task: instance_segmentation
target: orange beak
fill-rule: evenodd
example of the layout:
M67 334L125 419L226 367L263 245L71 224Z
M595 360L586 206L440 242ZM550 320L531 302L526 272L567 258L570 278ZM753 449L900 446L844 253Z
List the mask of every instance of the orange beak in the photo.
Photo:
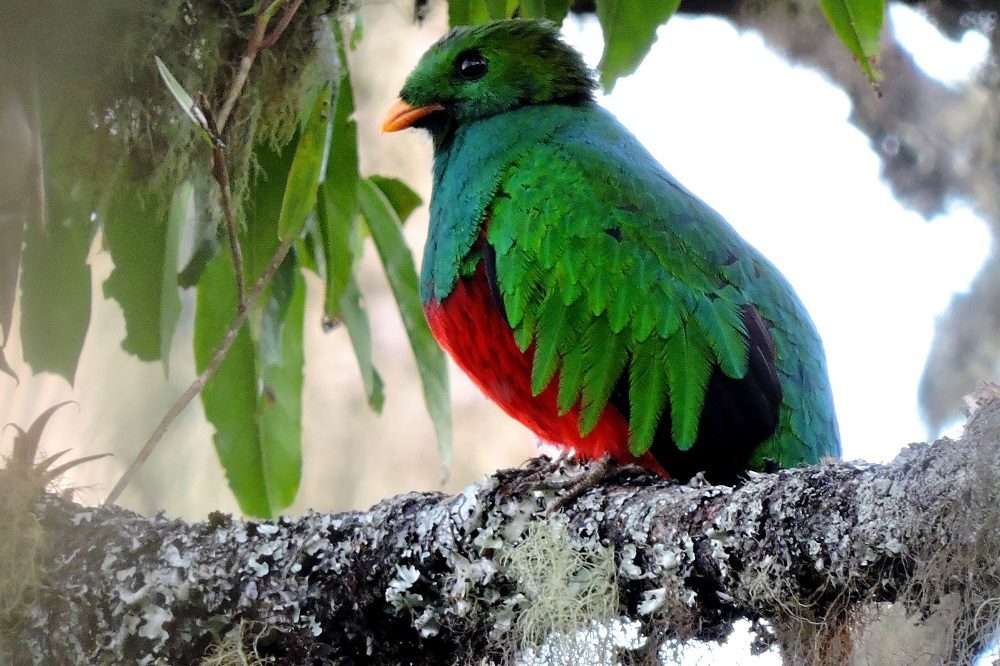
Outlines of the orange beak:
M442 111L445 108L439 104L433 104L421 107L413 107L402 99L398 99L389 110L383 122L382 129L383 132L396 132L410 127L419 120L424 117L438 111Z

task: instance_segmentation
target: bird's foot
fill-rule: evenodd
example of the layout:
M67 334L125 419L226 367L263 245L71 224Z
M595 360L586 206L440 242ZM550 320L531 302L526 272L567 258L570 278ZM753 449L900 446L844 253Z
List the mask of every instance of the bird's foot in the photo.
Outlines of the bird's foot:
M546 510L546 515L551 515L565 508L577 500L587 491L619 475L624 469L609 456L604 456L594 462L576 478L571 478L559 483L557 490L565 491Z
M544 510L547 516L573 503L589 490L610 480L641 473L641 468L631 465L622 467L608 455L594 461L579 463L567 467L567 462L572 456L568 453L562 452L555 458L541 457L532 459L526 464L527 472L510 485L510 494L524 494L538 491L555 493L559 496Z

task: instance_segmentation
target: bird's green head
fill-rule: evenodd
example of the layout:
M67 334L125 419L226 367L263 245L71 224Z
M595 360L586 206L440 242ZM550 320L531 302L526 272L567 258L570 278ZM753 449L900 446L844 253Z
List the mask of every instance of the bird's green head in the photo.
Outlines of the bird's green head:
M476 26L455 28L426 52L402 88L399 100L390 111L383 125L383 131L396 131L410 127L423 127L439 138L461 124L497 115L527 105L551 103L579 103L592 99L596 82L579 53L560 40L556 25L550 22L524 19L497 20Z

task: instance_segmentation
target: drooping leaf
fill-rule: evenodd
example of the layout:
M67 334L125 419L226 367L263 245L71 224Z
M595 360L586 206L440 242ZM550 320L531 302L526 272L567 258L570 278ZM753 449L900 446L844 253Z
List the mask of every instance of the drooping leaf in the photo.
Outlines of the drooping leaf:
M189 212L193 218L194 223L195 235L190 254L182 259L183 267L177 275L177 282L180 287L186 289L196 285L208 261L212 259L221 247L218 236L218 224L212 219L209 188L206 183L194 184L193 192L194 206Z
M398 179L375 175L368 178L380 190L392 206L401 222L405 222L417 207L421 205L422 201L420 196L404 182Z
M3 150L4 180L0 184L0 370L14 376L3 357L3 350L10 338L14 305L16 298L17 280L20 269L25 230L32 199L30 195L32 174L35 168L34 154L37 150L25 107L13 86L0 90L0 134L3 138Z
M299 138L284 193L278 227L278 236L282 241L295 238L300 234L308 216L315 206L318 187L321 181L330 144L333 118L329 88L324 86L311 111L307 122Z
M884 0L820 0L820 4L829 22L846 48L855 56L862 70L874 85L881 78L876 62L880 51L880 36L885 9Z
M193 249L183 269L178 273L177 278L178 285L185 289L193 287L197 284L207 264L219 250L219 244L217 238L201 238Z
M269 504L275 512L291 504L298 490L302 466L301 451L302 392L304 359L303 338L305 283L292 258L288 257L276 274L263 311L259 344L260 387L256 413L260 428L262 462Z
M561 23L565 19L569 6L569 0L522 0L520 7L521 11L520 16L527 18L547 18L557 23Z
M361 12L355 12L352 19L354 19L349 41L349 46L352 51L354 51L360 43L364 34L364 24Z
M356 221L358 209L358 161L356 124L352 118L354 106L350 75L346 66L336 90L329 163L326 180L322 183L317 209L317 218L326 264L326 288L324 302L325 316L333 322L340 314L341 300L353 273L356 257L357 234ZM341 61L346 63L346 56L339 30L334 32Z
M55 216L44 229L34 228L27 234L21 281L21 336L24 358L35 373L47 371L59 374L72 383L90 320L91 304L91 273L86 261L92 236L92 224L85 218L67 219L65 224L55 221Z
M326 284L324 315L326 320L333 322L340 316L341 298L352 278L355 262L355 251L357 231L355 218L343 219L335 215L336 206L330 202L335 193L329 181L321 185L317 209L317 220L324 251Z
M241 235L241 243L244 257L246 284L253 284L267 269L280 243L278 231L279 220L284 207L284 200L290 184L290 171L298 148L295 138L277 151L268 146L258 146L253 155L259 168L245 210L246 216ZM228 249L221 252L228 255Z
M126 336L122 343L123 349L145 361L161 359L167 365L170 344L180 310L180 301L176 277L178 245L191 191L190 185L180 186L169 206L157 193L127 182L122 179L113 188L103 210L104 242L116 266L104 284L104 297L115 299L121 306L126 326Z
M359 203L384 267L417 361L427 408L435 427L440 454L446 467L451 463L452 428L447 368L443 352L432 336L423 315L418 293L418 280L412 256L401 233L401 224L392 206L379 189L368 180L362 179L359 183Z
M596 12L603 30L605 46L600 64L600 81L605 91L610 92L618 78L633 73L656 39L656 29L670 18L679 6L681 0L666 0L652 4L644 0L597 0Z
M356 281L352 278L341 296L340 312L352 344L359 367L368 404L376 413L381 413L384 405L384 383L373 363L370 323L366 312L361 303L361 294Z
M215 375L200 392L206 417L215 427L214 444L230 486L243 512L252 516L271 517L275 509L269 500L267 475L264 468L260 431L255 417L258 402L256 356L249 325L245 323L239 331L233 344ZM209 262L198 284L194 332L194 347L196 366L199 373L208 365L217 346L225 334L236 308L236 296L233 287L235 277L231 259L221 252Z
M173 194L168 215L162 267L163 276L160 297L160 337L161 349L160 356L163 360L165 368L168 367L169 352L172 345L173 337L180 316L181 308L178 279L178 265L181 236L187 220L193 194L193 187L190 182L184 182Z
M215 446L232 488L244 513L269 517L286 506L294 496L299 480L301 436L299 415L301 408L302 282L294 255L287 256L249 319L256 325L244 324L217 375L201 392L206 416L215 427ZM278 225L297 145L295 139L278 151L259 146L254 155L260 170L245 208L246 224L241 236L248 282L253 284L271 263L279 244ZM204 368L237 310L232 262L227 252L220 252L210 261L199 282L195 326L195 356L199 372Z

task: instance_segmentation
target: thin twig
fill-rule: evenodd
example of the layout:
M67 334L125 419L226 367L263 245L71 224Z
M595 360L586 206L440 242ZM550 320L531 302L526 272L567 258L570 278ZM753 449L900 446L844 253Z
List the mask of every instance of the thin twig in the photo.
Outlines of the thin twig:
M285 30L301 4L301 0L295 0L285 7L277 25L271 33L267 35L267 28L270 17L269 10L275 2L282 2L286 0L268 0L263 3L258 12L252 34L245 47L237 72L229 89L222 107L217 115L219 132L224 130L232 111L247 80L253 64L260 51L271 47Z
M225 145L221 138L220 132L208 102L204 94L199 94L199 105L205 117L213 142L213 147L211 161L211 171L219 187L225 226L230 247L230 251L235 271L235 283L237 295L237 307L238 311L246 309L244 274L244 263L241 248L238 237L235 215L233 209L230 181L225 151Z
M265 50L273 46L290 23L291 20L301 4L303 0L293 0L290 4L286 4L279 22L272 32L265 37L262 42L259 50Z
M256 18L253 31L247 43L240 61L240 65L227 93L226 98L217 116L218 122L218 127L220 131L224 129L234 106L248 78L251 67L260 49L260 45L265 35L267 26L266 13L270 6L276 0L272 0L263 4Z
M106 498L104 504L109 505L115 502L141 466L148 458L175 419L214 376L235 340L241 327L246 321L250 304L254 302L270 283L294 242L294 237L282 242L273 256L267 268L254 285L247 297L247 307L238 310L224 337L215 350L211 359L204 369L170 408L127 469Z
M229 176L224 148L218 147L213 149L212 161L213 165L213 174L219 185L227 235L235 271L235 277L237 297L237 307L239 311L245 310L248 306L245 295L244 274L244 262L238 237L232 203Z

